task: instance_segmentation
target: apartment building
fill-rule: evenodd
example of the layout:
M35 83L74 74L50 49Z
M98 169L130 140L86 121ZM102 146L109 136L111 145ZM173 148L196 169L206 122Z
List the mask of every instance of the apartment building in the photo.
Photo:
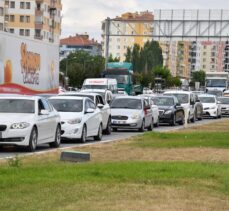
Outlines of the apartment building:
M59 36L61 32L61 13L62 7L61 0L16 0L12 1L6 0L0 0L0 30L3 30L7 32L12 33L34 39L42 40L46 42L55 43L59 43Z
M125 55L128 47L133 47L135 43L141 46L139 47L143 47L146 42L152 40L152 37L147 36L152 34L153 20L154 16L153 16L152 12L146 11L145 12L127 13L122 14L119 18L119 16L115 17L117 18L111 19L112 23L110 25L110 34L117 35L115 36L110 36L109 39L108 52L109 56L110 54L114 57L116 57L120 58L120 62L125 60ZM106 31L105 22L104 20L102 23L102 48L103 56L105 56L106 52L106 44L107 38L105 35ZM135 36L138 35L146 35L145 37L141 36ZM129 36L122 36L123 34L127 35Z

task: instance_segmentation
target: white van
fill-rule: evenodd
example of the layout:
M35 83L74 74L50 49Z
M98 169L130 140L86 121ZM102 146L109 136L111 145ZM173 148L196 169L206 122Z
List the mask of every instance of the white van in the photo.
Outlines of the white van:
M88 89L98 89L109 90L113 93L117 93L118 92L117 85L117 81L116 79L104 78L88 78L90 79L85 79L82 87L83 90Z

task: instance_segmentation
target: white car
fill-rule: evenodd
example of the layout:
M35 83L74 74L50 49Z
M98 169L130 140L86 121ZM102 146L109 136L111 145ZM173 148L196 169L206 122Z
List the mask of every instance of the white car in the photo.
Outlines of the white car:
M60 96L64 96L87 97L91 99L100 110L101 111L103 127L103 130L105 134L110 134L111 132L111 112L109 104L104 102L103 97L99 94L95 93L79 92L68 92L60 95Z
M152 94L153 92L150 88L146 87L144 87L143 90L143 94Z
M196 119L195 112L195 97L193 93L188 91L172 90L174 91L167 91L163 93L163 95L174 96L176 97L181 105L184 109L185 110L187 110L188 118L188 122L190 122L190 121L194 123Z
M50 102L59 113L61 117L61 127L62 125L61 136L62 138L71 139L80 139L82 143L86 143L87 137L94 137L95 140L102 140L102 118L100 110L96 107L94 103L91 99L83 97L59 96L49 98Z
M0 146L5 145L9 145L22 146L27 147L29 151L35 151L37 145L42 144L49 143L51 147L59 147L61 139L61 128L60 117L57 111L53 107L46 99L36 96L19 96L1 96L0 99Z
M221 112L224 117L224 115L227 116L229 115L229 97L222 97L218 98L218 99L221 105Z
M203 94L198 96L201 103L202 103L203 107L203 116L207 117L220 118L221 116L221 106L219 102L218 102L216 97L215 95Z
M137 129L141 132L143 132L146 127L149 131L153 129L153 121L152 110L147 100L141 97L127 96L119 96L114 99L111 103L111 109L112 127L114 131L117 131L117 129Z

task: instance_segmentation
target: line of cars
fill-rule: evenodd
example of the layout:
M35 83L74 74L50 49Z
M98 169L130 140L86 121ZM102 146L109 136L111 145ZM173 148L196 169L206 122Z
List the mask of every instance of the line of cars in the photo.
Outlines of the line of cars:
M194 122L206 116L208 117L219 118L223 115L229 115L229 97L222 97L218 98L212 95L194 92L171 90L165 92L159 95L151 94L147 94L136 96L129 96L117 94L113 95L110 90L96 89L85 89L81 91L68 92L62 93L56 96L45 96L49 99L42 97L36 96L0 95L0 147L5 145L26 146L29 151L35 151L38 144L48 143L51 147L59 147L62 139L78 139L84 143L88 137L92 137L98 141L102 139L103 134L110 134L112 130L114 131L126 129L136 129L141 132L147 130L151 131L153 128L165 123L173 126L177 124L184 125L186 116L188 122Z

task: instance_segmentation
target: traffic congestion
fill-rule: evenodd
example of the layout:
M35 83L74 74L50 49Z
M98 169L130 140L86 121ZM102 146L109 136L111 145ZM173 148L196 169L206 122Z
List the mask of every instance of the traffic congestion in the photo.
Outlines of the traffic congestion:
M227 92L217 95L196 91L184 91L179 89L169 90L164 90L158 93L148 89L143 94L137 95L127 95L123 90L119 91L115 85L114 80L105 79L95 79L91 79L90 85L83 86L81 90L73 91L63 91L56 95L43 95L39 96L19 95L14 94L8 95L0 95L0 146L3 150L9 146L16 146L15 151L18 147L22 147L31 152L35 152L38 145L48 144L52 148L58 148L64 140L76 143L80 142L85 143L90 138L99 141L103 140L103 136L108 136L115 132L135 131L139 132L152 131L157 127L167 125L171 127L178 125L193 124L197 121L202 121L203 118L214 119L229 115L229 97ZM104 86L105 82L109 85Z

